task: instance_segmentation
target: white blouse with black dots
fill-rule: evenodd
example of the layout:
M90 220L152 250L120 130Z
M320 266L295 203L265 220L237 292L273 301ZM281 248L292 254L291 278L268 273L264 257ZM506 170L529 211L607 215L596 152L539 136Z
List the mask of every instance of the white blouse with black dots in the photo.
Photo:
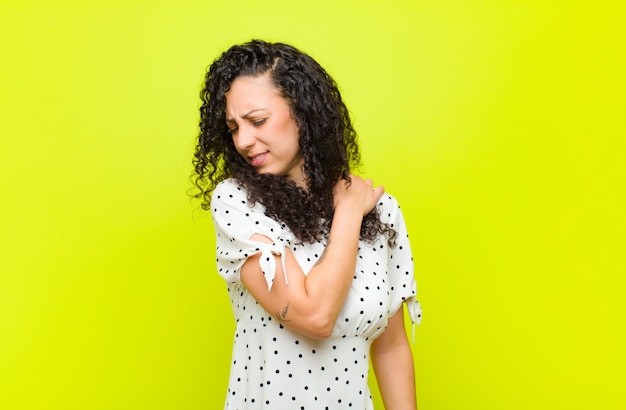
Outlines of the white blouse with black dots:
M285 225L266 216L262 204L248 205L245 192L234 180L228 179L219 184L213 192L211 205L217 238L217 266L220 275L226 280L236 324L228 391L225 405L225 409L373 409L372 401L367 383L370 344L386 327L388 318L394 315L405 301L413 324L421 321L421 308L416 299L416 286L413 273L413 262L405 224L397 201L388 194L383 195L378 205L382 221L391 224L398 234L396 247L390 248L382 237L373 244L360 241L355 272L351 287L336 323L331 337L323 340L312 339L284 327L260 306L240 281L240 269L248 256L261 252L260 264L270 289L276 270L274 255L280 255L284 265L285 246L290 248L306 275L324 251L325 241L299 244L291 232ZM255 232L273 239L273 244L258 243L249 239Z

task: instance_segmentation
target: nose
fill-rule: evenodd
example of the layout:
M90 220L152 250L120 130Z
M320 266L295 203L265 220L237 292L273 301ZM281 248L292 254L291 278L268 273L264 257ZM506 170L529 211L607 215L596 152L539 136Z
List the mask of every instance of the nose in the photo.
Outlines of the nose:
M256 140L254 136L254 128L250 127L243 124L233 133L233 142L238 151L246 150L253 146Z

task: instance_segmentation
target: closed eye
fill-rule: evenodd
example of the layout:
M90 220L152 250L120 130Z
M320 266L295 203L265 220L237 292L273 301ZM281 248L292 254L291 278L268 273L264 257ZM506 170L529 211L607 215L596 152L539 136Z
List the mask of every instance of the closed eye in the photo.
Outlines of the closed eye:
M228 131L231 135L236 133L237 132L239 128L234 120L226 120L228 127ZM262 118L264 119L254 120L249 120L250 123L255 127L259 127L264 124L266 123L267 118Z

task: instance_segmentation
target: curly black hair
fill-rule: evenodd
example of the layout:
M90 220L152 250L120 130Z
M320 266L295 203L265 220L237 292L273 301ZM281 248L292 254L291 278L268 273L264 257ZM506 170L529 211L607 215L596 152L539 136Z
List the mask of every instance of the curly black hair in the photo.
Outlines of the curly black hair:
M200 130L193 161L195 172L195 197L200 199L203 209L209 209L212 190L224 179L235 178L245 188L250 203L258 202L264 205L268 216L287 225L299 241L312 242L319 240L328 233L333 217L333 188L340 178L349 181L350 170L359 167L360 155L355 131L352 126L349 114L334 80L314 59L291 46L283 43L272 43L260 40L253 40L244 44L232 46L212 63L205 77L205 85L201 92ZM259 173L240 156L236 149L226 123L225 111L226 103L225 95L236 78L242 76L258 76L268 74L288 104L299 131L299 142L304 162L303 168L307 189L303 189L286 177ZM397 232L392 227L381 222L375 207L364 219L361 228L361 238L372 242L380 233L385 235L392 246Z

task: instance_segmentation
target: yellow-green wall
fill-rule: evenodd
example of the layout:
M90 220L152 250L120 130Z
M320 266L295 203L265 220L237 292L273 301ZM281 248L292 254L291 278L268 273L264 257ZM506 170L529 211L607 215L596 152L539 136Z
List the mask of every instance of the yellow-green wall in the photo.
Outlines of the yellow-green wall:
M198 94L205 68L225 47L255 37L289 42L312 54L334 75L353 114L363 147L364 172L400 199L411 234L424 321L416 331L414 349L420 410L581 409L625 409L625 280L625 111L624 7L616 1L339 1L162 1L72 1L0 0L0 409L151 409L214 409L222 406L226 386L233 322L224 285L215 270L211 219L186 197L197 120Z

